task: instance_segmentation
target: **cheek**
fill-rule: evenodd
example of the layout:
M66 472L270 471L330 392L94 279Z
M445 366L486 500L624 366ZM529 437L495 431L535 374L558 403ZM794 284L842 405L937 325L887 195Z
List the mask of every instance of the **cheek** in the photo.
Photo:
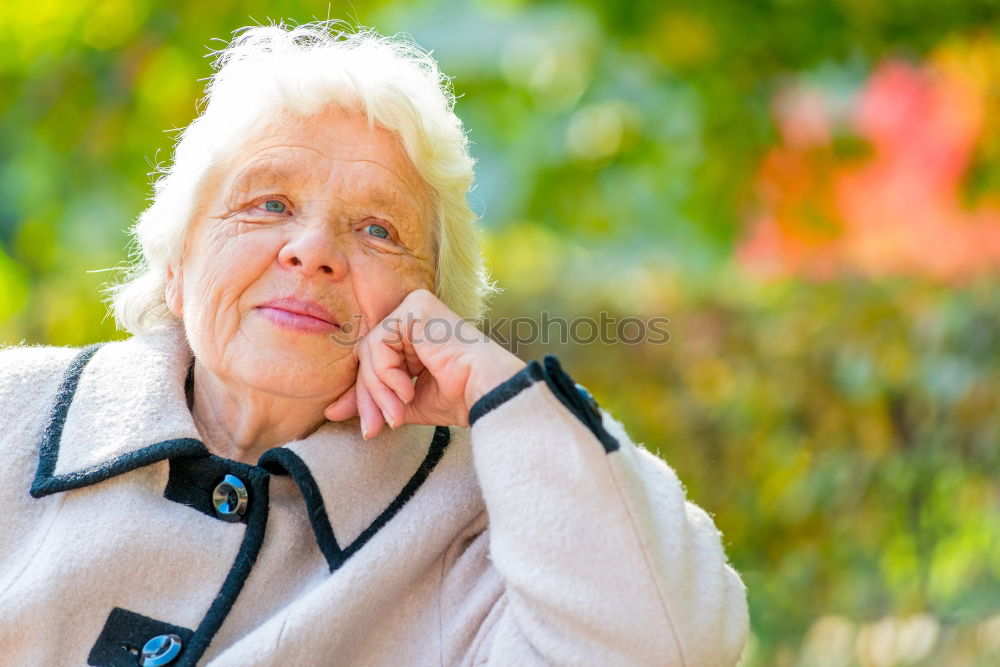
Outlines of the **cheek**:
M429 264L407 257L372 256L362 253L351 258L351 269L353 288L358 305L369 326L380 321L401 303L407 294L417 289L426 288L434 291L434 273Z
M190 255L186 262L184 287L186 307L203 325L239 316L238 301L246 289L264 272L274 259L281 243L280 235L271 230L253 230L243 233L234 233L224 223L207 229L193 240Z

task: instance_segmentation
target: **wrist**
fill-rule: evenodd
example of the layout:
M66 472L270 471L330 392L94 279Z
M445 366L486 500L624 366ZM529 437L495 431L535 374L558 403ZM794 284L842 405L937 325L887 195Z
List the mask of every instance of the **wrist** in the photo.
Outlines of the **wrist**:
M466 412L483 396L522 370L527 364L511 353L497 346L498 352L486 359L480 361L470 374L465 393Z

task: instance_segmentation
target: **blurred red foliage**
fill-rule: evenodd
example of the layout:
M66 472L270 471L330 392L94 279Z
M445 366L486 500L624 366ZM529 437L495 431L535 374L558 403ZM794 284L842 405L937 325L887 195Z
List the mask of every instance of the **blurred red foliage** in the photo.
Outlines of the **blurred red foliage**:
M882 63L842 109L822 90L794 86L778 95L773 108L782 143L765 154L756 177L757 212L751 216L750 232L737 251L741 264L757 275L774 276L796 275L823 281L841 275L881 276L918 275L949 282L961 282L1000 267L1000 191L985 192L969 203L965 185L978 150L985 143L995 143L1000 117L1000 43L982 41L946 43L920 67L896 60Z

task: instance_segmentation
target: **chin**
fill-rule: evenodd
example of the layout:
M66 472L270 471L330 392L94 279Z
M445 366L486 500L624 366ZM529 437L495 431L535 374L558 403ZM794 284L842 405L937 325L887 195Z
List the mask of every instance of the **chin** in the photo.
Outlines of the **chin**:
M348 358L352 356L352 348L339 346L322 337L318 340L311 340L307 337L276 336L271 340L261 341L243 354L237 356L240 361L235 369L238 380L256 390L293 398L309 398L338 395L354 382L358 363Z
M258 350L253 354L245 355L238 371L238 377L246 384L258 390L293 398L310 398L339 395L355 378L356 364L347 359L351 352L349 348L340 348L324 340L325 346L302 344L291 346L270 346L265 350Z
M228 377L229 381L254 390L291 398L314 398L337 395L354 382L357 366L352 347L333 342L328 335L290 331L272 326L258 318L251 318L244 321L237 334L221 347L206 345L204 351L215 358L215 363L209 363L221 377ZM205 362L211 361L208 357L202 356Z

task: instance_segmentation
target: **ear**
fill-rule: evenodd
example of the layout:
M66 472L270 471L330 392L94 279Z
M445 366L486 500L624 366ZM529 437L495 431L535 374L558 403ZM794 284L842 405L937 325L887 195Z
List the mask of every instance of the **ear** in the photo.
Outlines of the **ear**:
M180 271L175 271L174 265L168 265L167 269L165 290L164 295L167 306L171 313L181 319L183 315L183 288L182 275Z

